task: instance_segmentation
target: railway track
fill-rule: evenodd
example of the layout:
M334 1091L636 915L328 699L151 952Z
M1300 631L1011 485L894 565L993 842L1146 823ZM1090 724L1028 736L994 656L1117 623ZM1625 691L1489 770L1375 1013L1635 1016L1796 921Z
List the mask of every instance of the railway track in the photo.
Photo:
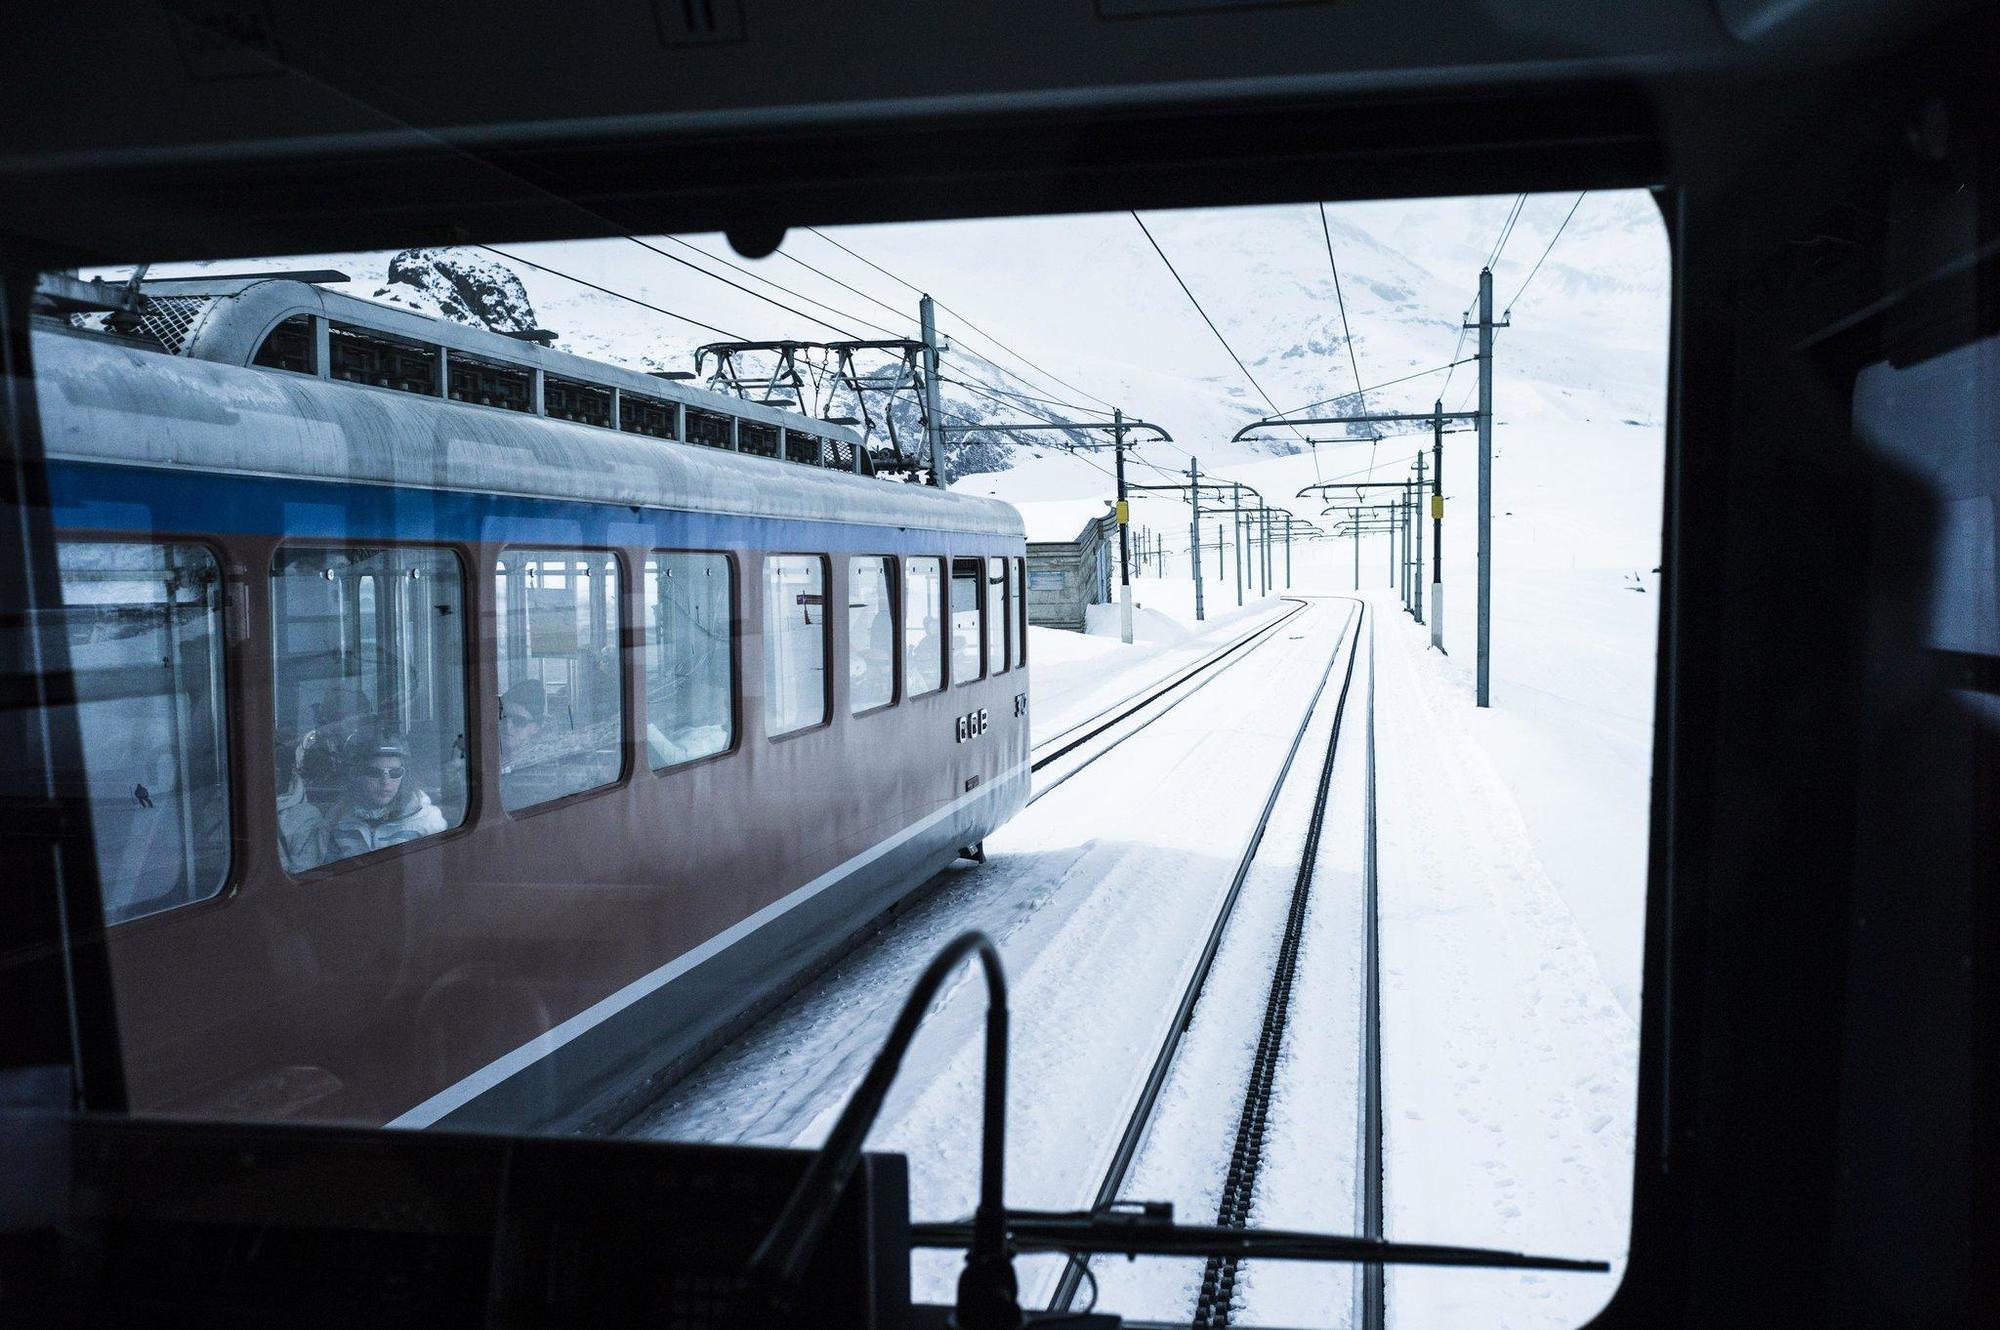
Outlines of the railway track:
M1271 639L1308 607L1307 600L1287 598L1293 605L1286 613L1132 695L1069 727L1031 750L1031 769L1038 781L1029 803L1033 803L1185 701Z
M1350 695L1365 636L1370 662L1366 684L1366 829L1363 872L1363 1003L1359 1077L1356 1230L1360 1236L1382 1237L1380 1070L1374 834L1373 636L1366 606L1358 602L1346 630L1332 653L1276 777L1145 1081L1091 1203L1097 1209L1116 1201L1152 1119L1264 836L1345 646L1346 661L1329 736L1316 779L1312 812L1268 990L1215 1219L1217 1225L1245 1227L1251 1214L1321 838ZM1229 1326L1240 1267L1234 1258L1211 1258L1205 1266L1193 1318L1195 1326ZM1365 1330L1382 1330L1384 1305L1382 1267L1369 1265L1357 1282L1356 1323ZM1069 1311L1087 1273L1085 1258L1071 1257L1048 1305L1052 1312Z
M1150 725L1273 638L1312 603L1290 597L1291 606L1282 614L1065 729L1031 750L1031 770L1038 774L1052 770L1052 776L1032 792L1031 804ZM894 909L855 932L848 946L813 966L801 969L742 1017L715 1047L647 1088L644 1098L636 1098L595 1125L600 1132L622 1132L643 1119L684 1080L733 1041L814 982L841 965L894 918L923 900L944 874L914 892Z

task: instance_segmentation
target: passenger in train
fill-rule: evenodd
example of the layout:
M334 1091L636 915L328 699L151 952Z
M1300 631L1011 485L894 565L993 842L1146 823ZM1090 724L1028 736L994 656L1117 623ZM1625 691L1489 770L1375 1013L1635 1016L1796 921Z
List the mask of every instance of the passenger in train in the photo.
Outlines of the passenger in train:
M934 678L940 667L943 647L939 617L934 613L926 613L922 623L922 634L915 648L915 658L926 663Z
M335 681L312 707L313 725L301 742L299 768L307 784L309 797L322 805L335 803L344 795L346 779L353 760L348 750L357 737L366 737L372 706L360 685L352 681Z
M407 776L407 745L393 736L372 736L353 744L352 791L334 827L332 838L335 857L345 858L443 832L446 828L444 816L420 787Z
M567 792L546 752L536 750L548 724L548 698L545 684L540 679L528 678L514 682L501 696L501 780L503 805L508 808L521 808L546 801Z
M307 798L306 784L300 769L300 744L288 736L280 735L275 747L274 768L278 790L276 805L279 845L282 866L287 873L294 874L323 865L330 858L330 839L325 817Z

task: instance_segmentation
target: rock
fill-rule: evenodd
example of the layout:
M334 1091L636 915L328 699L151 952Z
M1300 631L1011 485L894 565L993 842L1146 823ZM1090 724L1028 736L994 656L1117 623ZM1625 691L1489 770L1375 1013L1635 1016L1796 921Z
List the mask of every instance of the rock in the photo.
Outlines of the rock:
M505 332L531 331L537 327L535 314L522 282L511 268L487 256L463 248L420 248L401 251L390 261L387 283L376 291L373 298L473 326Z

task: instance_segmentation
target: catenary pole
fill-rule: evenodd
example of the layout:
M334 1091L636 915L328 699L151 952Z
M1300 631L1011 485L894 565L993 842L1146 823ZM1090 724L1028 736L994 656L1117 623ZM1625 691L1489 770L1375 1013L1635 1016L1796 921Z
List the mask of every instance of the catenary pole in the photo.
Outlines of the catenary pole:
M924 347L924 402L926 439L931 465L931 478L933 486L946 489L950 483L938 387L939 349L932 298L926 294L920 297L920 334Z
M1232 481L1232 506L1237 510L1233 515L1233 528L1237 601L1240 609L1244 602L1244 581L1245 573L1243 543L1243 516L1241 512L1240 491L1240 484Z
M1263 558L1265 593L1269 595L1274 579L1274 555L1272 549L1272 509L1263 505L1260 509L1261 535L1263 550Z
M1130 509L1126 485L1125 464L1125 429L1122 409L1114 409L1113 433L1116 491L1117 496L1115 510L1120 541L1121 606L1120 611L1121 641L1128 645L1134 642L1133 619L1133 596L1130 580L1131 549L1130 544Z
M1479 454L1478 475L1478 514L1476 706L1490 707L1490 623L1493 550L1491 524L1492 485L1493 367L1493 293L1491 269L1481 269L1479 290L1478 411L1477 429Z
M1191 572L1194 585L1194 611L1197 622L1204 621L1204 608L1201 561L1199 551L1199 482L1198 459L1191 457L1189 466L1191 519L1190 528L1190 554Z
M1415 458L1417 473L1414 495L1417 507L1417 519L1414 523L1415 545L1414 568L1414 609L1416 621L1421 625L1424 621L1424 542L1421 506L1426 500L1424 487L1426 459L1420 451Z
M1435 401L1433 419L1434 431L1430 501L1433 539L1431 577L1432 590L1431 645L1444 653L1444 591L1442 581L1442 526L1444 503L1442 492L1442 442L1444 430L1442 399Z

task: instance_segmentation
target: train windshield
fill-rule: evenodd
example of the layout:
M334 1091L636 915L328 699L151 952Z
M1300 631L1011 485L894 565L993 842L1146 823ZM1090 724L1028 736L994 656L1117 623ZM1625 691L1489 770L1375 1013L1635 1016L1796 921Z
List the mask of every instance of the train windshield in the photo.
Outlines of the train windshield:
M1198 1324L1350 1325L1582 1324L1617 1289L1628 1244L1662 549L1669 252L1657 207L1645 193L1570 193L796 229L763 258L708 234L120 264L44 275L30 330L60 606L45 643L59 792L96 847L79 919L102 926L128 1108L140 1115L814 1147L823 1141L925 963L965 929L992 937L1013 984L1007 1202L1053 1212L1159 1200L1182 1222L1496 1248L1605 1261L1609 1271L1389 1269L1243 1258L1023 1256L1023 1304ZM908 1156L913 1216L956 1220L975 1204L983 992L967 980L935 1000L867 1143ZM911 1265L917 1298L949 1303L961 1256L927 1249Z

